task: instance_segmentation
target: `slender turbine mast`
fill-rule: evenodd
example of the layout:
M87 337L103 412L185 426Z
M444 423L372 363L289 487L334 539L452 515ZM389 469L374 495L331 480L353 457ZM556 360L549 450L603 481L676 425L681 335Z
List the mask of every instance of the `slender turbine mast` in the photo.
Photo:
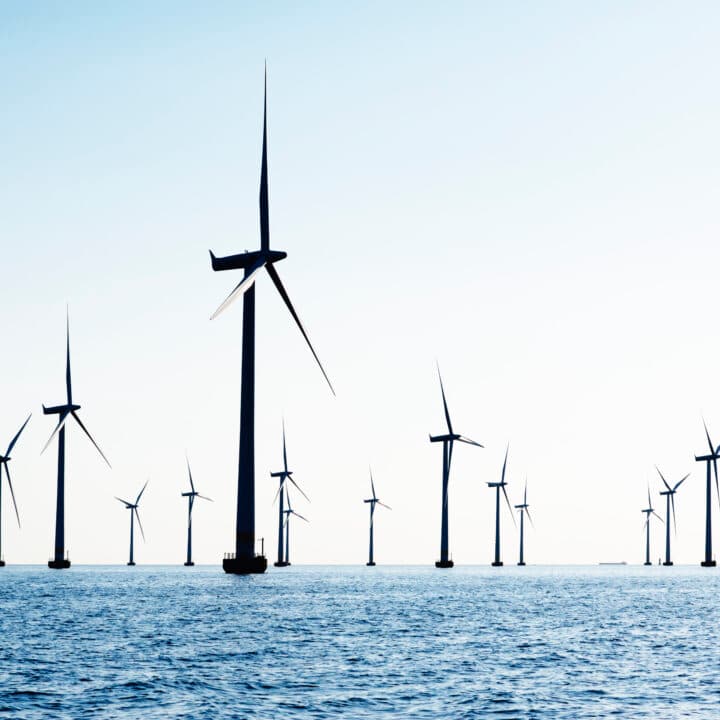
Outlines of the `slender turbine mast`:
M505 479L507 461L509 449L509 444L507 445L500 482L495 483L489 482L486 484L491 488L495 488L496 492L495 533L495 549L494 560L491 565L497 567L504 565L501 559L500 536L500 490L502 490L504 496L514 524L515 523L514 516L512 513L512 509L506 489L507 483Z
M2 556L2 524L1 519L2 515L2 472L4 468L7 479L19 529L21 527L19 515L8 466L8 463L11 459L11 453L17 441L30 419L30 414L11 441L4 455L0 455L0 568L5 566L5 562Z
M292 509L291 505L289 492L287 492L288 488L286 486L285 491L286 491L287 509L284 511L285 515L284 525L285 531L285 550L284 554L286 565L290 565L290 516L294 515L306 522L310 522L306 518Z
M43 406L43 412L47 415L55 414L59 416L57 424L41 453L45 451L57 434L58 436L58 460L57 483L56 520L54 557L47 563L51 569L66 569L70 567L70 562L65 550L64 501L65 477L65 429L67 418L72 417L87 436L110 468L110 463L80 419L77 413L81 406L73 403L72 392L69 337L69 319L68 317L66 332L66 384L67 400L65 404L51 407Z
M142 496L149 481L146 481L145 485L143 486L136 499L135 503L131 503L116 496L115 499L124 504L126 509L130 510L130 536L129 557L128 566L135 566L134 557L134 518L137 517L138 524L144 542L145 537L138 510L139 503Z
M685 476L671 488L662 474L660 470L656 467L657 471L667 491L661 491L660 496L666 496L666 548L664 566L672 566L671 554L670 531L670 515L672 507L672 517L674 529L676 533L676 524L674 496L681 484L689 477L689 473Z
M520 532L519 561L517 564L520 566L525 566L526 564L524 560L524 517L526 513L532 525L534 526L529 510L529 506L527 502L527 479L526 479L523 499L523 503L513 506L520 511Z
M704 427L709 448L709 454L700 456L695 455L695 461L706 463L706 515L705 538L705 556L700 565L704 567L715 567L716 563L712 551L712 515L711 511L712 501L711 465L713 466L715 478L716 490L720 503L720 488L718 485L718 470L717 461L720 456L720 446L714 449L707 426L703 420Z
M285 556L283 536L283 530L286 519L284 505L285 496L289 493L286 483L289 480L302 495L309 501L309 499L292 477L293 471L288 470L285 428L283 419L282 427L283 435L283 470L270 473L271 477L275 477L279 478L279 487L274 499L279 499L278 532L277 561L273 564L277 567L285 567L289 565L289 561Z
M191 470L188 459L186 457L190 485L191 489L190 492L184 492L180 495L188 498L188 521L187 544L187 553L184 565L189 567L194 565L192 558L192 513L195 497L213 502L210 498L199 494L195 489L192 476Z
M455 441L477 446L482 448L482 445L468 438L455 433L452 427L440 371L438 365L438 374L441 390L444 410L448 431L445 435L434 436L430 435L430 442L443 442L442 483L441 514L441 539L440 560L435 563L436 568L451 568L455 565L449 556L448 500L448 489L453 447Z
M391 508L380 501L376 496L371 468L370 468L370 477L372 494L372 498L364 500L364 503L370 503L370 516L369 539L369 559L366 565L369 566L375 566L374 557L374 513L376 504L391 510Z
M641 510L646 516L644 527L646 534L646 555L644 565L648 566L652 565L650 551L650 517L653 515L663 522L662 518L656 513L652 506L649 485L648 487L648 508ZM669 558L669 539L667 552Z
M244 574L265 572L268 559L255 553L254 411L255 405L255 295L254 282L264 267L301 332L333 393L333 389L315 351L275 268L275 264L288 256L284 251L270 250L267 153L267 84L265 78L265 92L260 190L260 223L261 245L260 250L218 258L210 251L212 270L217 271L241 269L245 272L243 278L213 314L213 319L242 294L243 300L242 356L240 434L235 552L226 556L223 561L223 568L227 573Z

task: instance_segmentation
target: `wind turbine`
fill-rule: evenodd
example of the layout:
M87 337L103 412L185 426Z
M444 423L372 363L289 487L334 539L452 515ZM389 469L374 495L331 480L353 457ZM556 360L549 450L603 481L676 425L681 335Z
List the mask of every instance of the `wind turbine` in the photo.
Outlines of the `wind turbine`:
M196 497L210 501L213 501L208 497L200 495L195 489L193 482L192 475L189 463L189 459L186 458L191 491L181 493L181 496L188 498L188 524L187 547L187 558L184 564L186 566L192 566L195 564L192 560L192 512L194 504L194 501Z
M70 562L65 550L64 523L65 458L65 429L67 418L72 417L87 436L110 468L110 463L80 419L77 413L81 406L73 403L72 392L69 337L69 316L66 328L66 385L67 399L65 404L51 407L43 406L43 412L47 415L55 414L59 416L57 424L41 453L45 451L55 436L58 435L58 460L57 483L56 520L54 556L48 563L48 567L54 569L66 569L70 567Z
M284 526L285 528L285 551L284 556L286 565L290 566L290 532L289 534L290 526L290 516L294 515L306 522L310 522L306 518L292 509L291 505L289 491L287 494L287 509L284 510L285 516Z
M685 476L671 488L657 466L655 467L661 479L667 490L659 492L661 496L666 496L666 549L664 566L672 566L671 555L670 532L670 513L672 505L672 511L673 527L676 529L674 495L681 484L689 477L689 473Z
M146 481L145 485L143 486L136 499L135 503L131 503L116 496L115 499L124 504L126 509L130 510L130 516L131 520L130 525L130 538L129 559L128 566L135 566L134 557L134 518L137 517L138 524L144 541L145 539L144 533L140 519L138 509L140 499L145 490L149 481Z
M646 557L644 565L647 566L653 565L650 559L650 517L653 515L663 522L662 518L657 514L652 506L649 485L648 487L648 507L642 511L646 516L644 528L646 532ZM669 559L669 539L668 542L668 548L667 553Z
M532 525L534 525L529 510L529 506L527 502L527 479L526 479L523 499L523 503L513 506L520 511L520 538L519 561L517 564L520 566L525 566L526 564L524 560L524 517L526 513Z
M374 513L376 504L391 510L391 508L379 500L376 496L371 468L370 471L370 478L371 482L372 498L364 500L364 503L370 503L370 517L369 540L369 559L366 565L369 566L375 566L374 557Z
M2 505L2 471L4 467L12 500L19 528L20 528L20 520L9 471L8 463L11 459L11 453L19 437L32 416L30 414L11 441L4 455L0 455L0 567L5 567L5 562L2 556L2 525L1 521Z
M223 568L227 573L244 574L266 572L267 560L263 554L257 555L255 549L254 417L255 397L254 377L255 361L255 281L262 268L266 270L302 334L333 393L333 388L275 268L275 263L287 257L287 253L270 249L267 154L267 85L265 72L265 91L260 189L260 224L261 246L259 250L218 258L210 251L212 270L217 271L241 269L245 272L243 278L213 314L213 319L238 297L243 297L242 354L240 433L235 549L234 554L227 554L223 560Z
M274 564L277 567L285 567L289 565L289 561L285 558L283 538L283 530L285 519L284 499L287 491L286 481L289 480L304 497L309 500L307 496L298 485L292 477L293 472L288 469L284 420L282 424L283 436L283 470L270 473L271 477L275 477L280 478L279 487L276 495L276 499L279 497L278 535L277 560Z
M699 462L706 461L706 516L705 539L705 557L701 564L704 567L712 567L716 566L716 562L712 556L712 523L711 510L712 498L711 475L711 464L714 468L716 488L720 502L720 487L718 487L718 472L717 461L720 456L720 446L714 449L707 426L703 419L703 423L709 448L709 455L695 456L695 460Z
M455 441L477 446L482 448L482 445L453 431L440 372L438 365L438 371L444 410L448 431L445 435L434 436L430 435L430 442L443 442L443 448L441 518L441 539L440 560L435 563L436 568L451 568L455 565L449 557L448 500L448 489L453 447Z
M500 490L502 489L506 502L511 514L514 524L515 522L512 512L512 508L506 490L507 483L505 479L507 461L509 449L509 444L508 444L503 465L501 477L501 481L496 483L488 482L488 487L496 489L495 550L494 560L491 566L504 566L500 558L501 554L500 547Z

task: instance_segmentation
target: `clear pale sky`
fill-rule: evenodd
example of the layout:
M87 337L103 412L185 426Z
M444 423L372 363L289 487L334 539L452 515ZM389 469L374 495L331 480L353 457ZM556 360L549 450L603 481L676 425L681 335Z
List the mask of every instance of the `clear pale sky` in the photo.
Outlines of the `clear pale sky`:
M211 322L208 317L240 278L211 271L207 249L223 254L257 248L263 64L267 57L271 245L290 254L277 268L338 391L334 399L267 276L259 277L257 295L257 530L275 559L275 486L268 473L281 467L281 416L287 420L289 463L313 502L295 496L294 507L313 522L293 524L292 560L298 563L357 563L367 559L368 464L372 464L379 497L394 509L376 511L376 558L381 563L432 563L439 554L441 451L427 436L445 430L434 362L440 361L454 426L487 447L456 447L450 487L450 545L456 563L490 563L495 496L485 483L498 478L507 441L510 500L519 502L526 475L535 528L528 531L526 558L537 563L595 563L601 560L643 561L647 482L663 516L655 463L674 481L693 471L677 495L676 563L700 563L704 529L704 469L692 456L706 450L701 416L720 444L718 277L720 273L719 6L711 2L375 3L1 3L0 8L0 208L2 329L0 443L4 448L29 411L34 414L10 464L24 527L18 530L3 486L3 549L7 562L45 563L53 545L57 443L39 454L55 423L40 407L64 400L64 314L70 306L74 391L83 419L113 464L110 471L75 425L69 429L67 471L67 543L73 562L126 562L129 520L114 495L130 498L151 478L140 510L148 541L135 552L140 564L184 560L187 450L199 490L216 501L195 505L195 559L216 564L233 545L239 412L241 302ZM516 562L517 532L505 512L502 529L505 562ZM663 528L653 526L653 560L662 555Z

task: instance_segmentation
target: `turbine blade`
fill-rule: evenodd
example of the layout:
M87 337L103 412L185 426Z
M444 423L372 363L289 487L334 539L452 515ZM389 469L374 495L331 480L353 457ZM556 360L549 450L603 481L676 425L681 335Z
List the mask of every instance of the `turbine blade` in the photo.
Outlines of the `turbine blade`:
M70 411L73 417L90 440L106 463L111 469L111 466L108 460L91 435L87 429L84 425L75 411Z
M284 476L281 481L278 489L274 497L273 501L273 505L274 505L278 498L280 493L284 487L285 485L285 481L287 476Z
M502 485L502 488L503 492L512 520L515 526L517 524L515 518L509 498L506 489L505 485Z
M374 486L373 477L371 467L370 470L370 475L372 494L373 500L376 500L376 494Z
M143 528L137 507L136 507L134 508L133 508L141 533L143 540L144 541L145 541L145 537Z
M448 454L448 487L449 485L450 469L451 465L454 442L452 439L449 443Z
M72 396L71 373L70 353L69 334L69 309L66 309L66 381L67 399L68 405L72 405Z
M294 485L303 496L304 497L310 502L309 498L306 494L299 486L292 477L289 477L290 482Z
M660 515L658 515L653 509L652 514L653 515L657 518L664 524L664 521Z
M506 451L503 466L501 476L501 483L504 483L505 481L506 468L509 450L509 442L506 448L506 449Z
M16 443L22 432L28 423L30 419L32 414L30 414L27 418L10 443L5 454L5 458L9 457Z
M713 457L713 461L715 477L716 487L716 491L718 498L719 508L720 506L720 484L718 478L718 470L717 461L716 457Z
M288 471L287 459L286 444L286 436L285 432L284 417L282 422L283 438L283 455L284 469L287 474Z
M392 508L384 503L378 500L376 502L383 507L389 510L392 510Z
M189 480L191 487L192 492L194 493L195 491L191 470L189 462L189 459L186 454L186 459L188 472L189 476Z
M135 505L138 505L141 498L148 484L149 480L146 481L146 482L139 493L135 502Z
M523 505L527 505L527 479L526 477L525 488L524 487Z
M260 214L261 246L263 250L269 250L269 211L268 188L267 149L267 72L265 67L264 87L263 139L262 150L260 192L259 196Z
M714 455L714 449L709 433L709 432L705 421L703 417L703 424L705 432L711 455Z
M213 502L214 502L211 498L198 494L197 497L203 499Z
M126 505L127 507L131 507L131 503L130 503L127 501L116 496L114 496L114 500L115 499Z
M52 433L50 437L42 449L40 454L42 455L50 444L56 435L65 423L69 415L69 411L64 411L66 412L61 413L59 417L58 423Z
M668 491L672 491L671 487L669 485L666 480L657 466L655 466L658 473L661 479Z
M302 334L318 365L334 396L335 394L334 389L323 367L297 314L277 272L272 264L266 265L267 271L286 305Z
M648 485L648 508L652 508L652 507L649 484Z
M309 522L309 520L295 511L293 510L292 509L291 514L292 514L303 520L307 522Z
M11 479L7 462L4 462L3 465L4 465L9 487L13 505L14 507L19 528L21 528L19 513L17 506ZM0 483L2 478L1 477L1 466L0 469Z
M670 495L671 500L672 512L674 529L675 535L677 531L676 522L675 507L674 500L674 493Z
M682 483L689 477L690 473L688 473L674 486L673 491L673 492L677 490Z
M534 529L535 527L535 526L528 508L526 506L525 511L531 524Z
M246 272L243 278L233 290L220 305L210 318L211 320L215 318L222 312L238 297L251 287L255 280L255 277L266 263L264 258L260 257Z
M449 433L450 435L454 435L452 428L449 412L444 391L444 388L440 371L438 363L437 367L439 380L440 384L444 410L445 415Z
M455 439L461 442L479 447L484 448L484 446L483 445L468 438L464 436L460 436Z

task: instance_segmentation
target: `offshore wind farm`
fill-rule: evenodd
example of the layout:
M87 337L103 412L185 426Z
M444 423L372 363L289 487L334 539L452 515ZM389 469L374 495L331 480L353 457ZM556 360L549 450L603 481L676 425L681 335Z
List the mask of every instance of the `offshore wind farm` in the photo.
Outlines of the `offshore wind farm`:
M706 327L720 251L716 238L720 102L712 92L720 16L718 9L557 7L425 6L169 6L37 9L14 3L0 8L5 112L0 117L0 236L6 239L0 307L4 308L2 433L9 442L0 462L0 632L5 640L4 710L14 717L331 717L714 718L719 683L706 669L720 636L711 622L716 598L720 451L711 432L719 403L717 342ZM61 363L65 387L61 404L47 403L57 391Z

